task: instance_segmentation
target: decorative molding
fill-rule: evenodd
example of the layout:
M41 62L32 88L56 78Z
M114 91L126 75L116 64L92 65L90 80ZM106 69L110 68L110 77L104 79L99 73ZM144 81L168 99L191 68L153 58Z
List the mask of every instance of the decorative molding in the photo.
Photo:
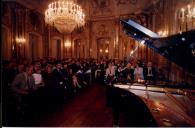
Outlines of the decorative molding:
M133 4L133 5L137 4L137 0L116 0L117 4L117 6L129 4Z
M92 12L93 16L92 17L96 16L107 15L112 15L113 12L112 12L110 0L92 0L91 5Z

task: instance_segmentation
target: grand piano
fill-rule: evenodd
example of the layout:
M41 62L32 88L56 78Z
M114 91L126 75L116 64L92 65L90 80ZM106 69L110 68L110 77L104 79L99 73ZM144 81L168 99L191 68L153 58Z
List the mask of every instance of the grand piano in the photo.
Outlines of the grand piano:
M191 83L190 88L185 86L186 84L182 83L175 86L171 84L167 83L166 85L150 85L146 86L142 83L116 83L112 86L107 86L106 95L106 102L108 106L112 108L113 112L114 125L119 126L169 126L195 126L195 81ZM167 37L162 37L141 25L131 20L121 20L121 23L126 34L130 36L139 42L141 42L145 45L153 50L157 53L162 55L170 61L180 66L184 70L190 73L194 78L195 72L195 30L180 33ZM121 112L123 116L121 118Z

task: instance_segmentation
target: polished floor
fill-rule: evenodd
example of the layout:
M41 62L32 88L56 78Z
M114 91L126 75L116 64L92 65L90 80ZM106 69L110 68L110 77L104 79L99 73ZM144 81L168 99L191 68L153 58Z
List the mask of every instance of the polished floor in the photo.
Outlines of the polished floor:
M106 89L104 85L98 84L93 84L76 93L70 99L65 99L56 105L52 104L48 104L43 107L38 105L37 104L39 110L35 109L28 113L27 117L23 118L15 117L15 124L8 122L8 126L17 126L50 127L113 127L113 116L112 109L106 105L105 99L106 93ZM176 94L168 93L164 93L165 90L167 91L167 89L164 89L157 87L147 87L140 85L134 85L130 86L126 85L114 85L129 91L137 95L143 99L149 108L158 124L158 126L195 126L194 114L195 112L194 105L195 107L195 99L193 95L190 97L187 95L184 96ZM120 114L119 126L126 126L125 124L124 115ZM9 112L11 116L12 117L16 114ZM170 92L175 90L168 90Z
M56 127L54 126L63 127L96 127L111 127L112 125L112 109L106 106L105 101L105 89L104 85L94 84L82 91L77 94L69 100L67 101L61 106L51 113L42 117L41 121L39 122L39 126L44 127L50 126L51 127Z

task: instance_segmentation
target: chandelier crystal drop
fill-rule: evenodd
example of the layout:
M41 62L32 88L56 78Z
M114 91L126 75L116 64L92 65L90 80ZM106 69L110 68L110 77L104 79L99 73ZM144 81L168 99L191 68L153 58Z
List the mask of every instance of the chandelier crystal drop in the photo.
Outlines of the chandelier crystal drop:
M48 9L45 12L45 22L50 25L54 25L59 32L64 34L67 33L67 34L72 32L75 28L80 28L78 27L84 26L85 22L85 15L82 8L74 1L76 0L61 0L53 2L48 5Z

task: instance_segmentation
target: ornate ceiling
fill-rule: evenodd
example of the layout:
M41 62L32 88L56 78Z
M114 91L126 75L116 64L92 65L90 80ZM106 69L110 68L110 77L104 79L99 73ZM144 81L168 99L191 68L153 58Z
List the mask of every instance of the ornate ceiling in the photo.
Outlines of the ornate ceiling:
M83 7L85 12L87 16L87 19L96 20L103 18L116 18L116 17L134 13L136 13L140 12L154 4L160 0L77 0L79 4ZM44 14L45 11L47 7L50 2L55 1L53 0L12 0L11 1L15 1L22 4L31 9L34 9ZM10 0L2 0L5 1L10 1Z

